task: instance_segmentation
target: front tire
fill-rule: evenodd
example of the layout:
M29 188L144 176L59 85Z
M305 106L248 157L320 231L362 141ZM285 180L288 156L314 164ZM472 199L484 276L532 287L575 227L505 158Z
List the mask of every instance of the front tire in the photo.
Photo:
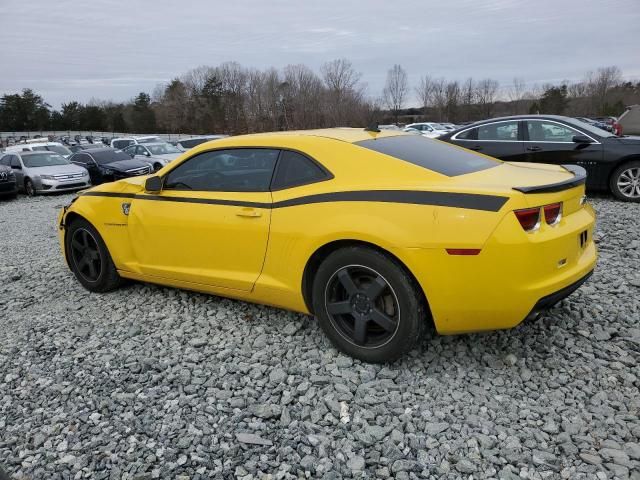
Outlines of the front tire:
M314 311L324 332L338 349L351 356L367 362L380 363L393 361L413 348L419 340L427 320L426 310L421 293L410 276L398 262L378 251L365 247L355 246L334 251L321 264L314 279L312 300Z
M612 174L610 182L610 188L614 196L619 200L633 202L640 202L640 161L630 161L619 166Z
M101 293L113 290L121 285L122 280L117 271L106 246L98 231L88 222L83 219L77 219L72 222L65 235L65 245L69 267L81 284L89 291Z
M24 183L25 192L27 196L32 197L36 196L36 191L32 181L31 179L27 178Z

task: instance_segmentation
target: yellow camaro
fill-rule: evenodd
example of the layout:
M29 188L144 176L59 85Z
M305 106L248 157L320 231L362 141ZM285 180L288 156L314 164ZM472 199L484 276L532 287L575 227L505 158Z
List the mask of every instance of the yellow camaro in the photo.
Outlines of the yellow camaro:
M150 177L134 177L86 190L59 214L60 242L68 265L84 288L100 293L116 288L125 278L216 294L312 314L338 349L371 363L393 360L414 346L429 323L441 334L510 328L572 293L591 274L596 262L596 249L592 237L595 214L584 198L585 172L581 167L503 162L443 142L409 134L356 129L333 129L238 136L205 143L189 151Z

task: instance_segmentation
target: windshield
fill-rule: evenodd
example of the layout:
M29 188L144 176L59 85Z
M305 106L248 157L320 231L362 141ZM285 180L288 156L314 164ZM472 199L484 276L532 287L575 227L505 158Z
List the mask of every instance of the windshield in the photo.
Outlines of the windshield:
M59 145L46 145L48 146L40 147L34 147L34 151L36 148L39 150L41 149L57 153L64 156L68 156L72 154L72 152L67 148L63 146Z
M181 151L172 145L167 143L164 144L150 145L149 144L146 148L150 151L152 155L163 155L168 154L181 153Z
M22 158L24 165L29 168L45 167L49 166L66 165L70 163L62 156L58 154L54 153L34 153L36 154L24 155L23 154Z
M148 138L144 138L138 139L138 143L150 143L161 142L162 140L161 138L157 137L146 137Z
M123 160L131 160L131 156L122 151L114 151L106 150L104 151L91 152L91 156L93 157L97 164L102 165Z
M577 126L582 129L588 132L601 137L615 137L616 135L614 134L582 120L566 118L567 123Z

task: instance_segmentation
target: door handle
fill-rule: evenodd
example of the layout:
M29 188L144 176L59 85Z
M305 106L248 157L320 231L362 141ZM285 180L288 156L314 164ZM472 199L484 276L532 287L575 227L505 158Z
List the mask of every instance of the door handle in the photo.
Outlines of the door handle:
M535 152L543 150L542 149L542 148L538 146L529 146L525 148L527 149L525 150Z
M249 217L253 218L262 216L262 212L261 211L254 208L248 207L244 207L237 211L236 214L238 216L245 217Z

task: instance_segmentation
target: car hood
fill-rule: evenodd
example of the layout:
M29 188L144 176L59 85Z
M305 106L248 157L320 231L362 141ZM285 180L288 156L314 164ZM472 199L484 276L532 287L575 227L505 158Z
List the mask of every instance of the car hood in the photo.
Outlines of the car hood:
M612 140L620 143L626 145L640 145L640 136L622 136L624 137L614 138Z
M148 167L148 164L139 160L133 159L128 160L124 159L126 160L121 160L102 165L102 167L123 172L129 170L140 168Z
M74 164L68 164L64 165L51 166L39 167L27 167L27 169L37 175L49 175L72 174L83 173L86 171L84 168Z

